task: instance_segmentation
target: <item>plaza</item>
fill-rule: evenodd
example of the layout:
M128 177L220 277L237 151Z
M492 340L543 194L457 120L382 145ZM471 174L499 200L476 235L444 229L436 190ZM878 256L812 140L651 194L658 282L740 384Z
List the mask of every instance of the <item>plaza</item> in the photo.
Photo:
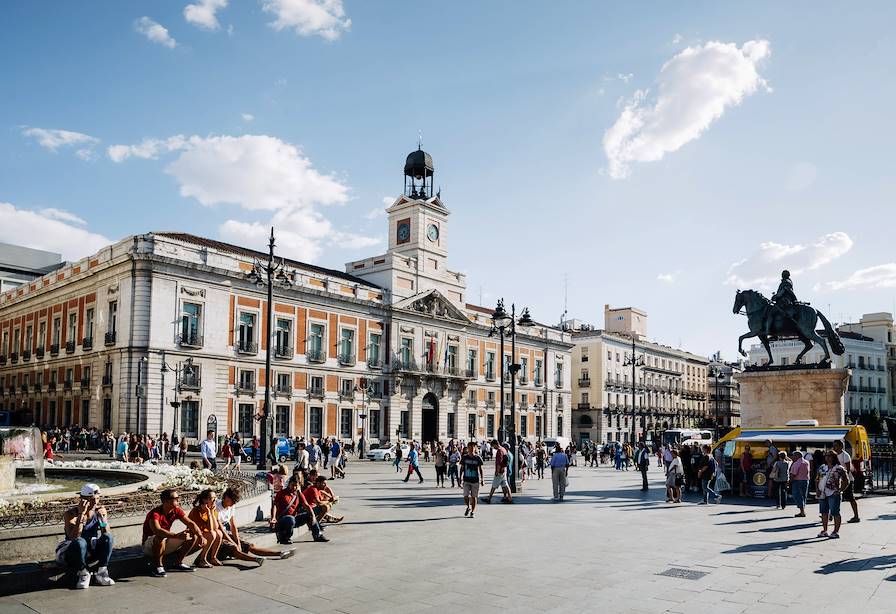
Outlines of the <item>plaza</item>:
M570 468L570 486L563 504L552 503L549 479L529 481L514 505L480 504L474 519L464 518L460 489L436 488L431 464L423 464L424 484L402 483L391 464L355 461L348 464L348 479L334 483L346 521L329 529L330 544L314 544L307 535L298 540L296 557L285 561L270 561L260 568L228 561L224 567L154 579L147 575L119 578L115 587L91 587L85 591L56 588L0 598L0 610L5 614L31 612L126 611L130 614L200 608L247 612L331 612L358 613L408 611L577 611L584 608L625 613L693 612L756 613L786 608L788 613L819 612L834 603L853 612L891 612L896 594L896 533L894 500L886 496L860 499L861 524L845 525L840 540L819 540L816 506L808 507L808 518L793 518L794 508L773 510L770 501L726 500L720 505L698 506L696 494L680 506L664 503L663 470L651 467L649 492L641 493L639 472L580 467ZM491 473L492 463L485 464L486 477Z

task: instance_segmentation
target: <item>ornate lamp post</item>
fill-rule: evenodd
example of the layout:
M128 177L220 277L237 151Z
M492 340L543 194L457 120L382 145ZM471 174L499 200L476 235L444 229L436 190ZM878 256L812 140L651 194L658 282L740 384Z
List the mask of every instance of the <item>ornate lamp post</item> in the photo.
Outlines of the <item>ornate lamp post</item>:
M288 289L294 284L285 271L284 261L281 257L279 262L275 261L274 252L275 243L273 226L269 241L269 251L267 263L262 263L255 259L252 271L246 277L259 288L267 286L267 301L265 315L267 337L265 347L265 386L263 410L260 423L261 436L260 441L260 458L258 462L258 470L266 470L267 462L269 435L270 396L271 380L271 353L273 298L273 288L275 284Z
M369 409L368 405L370 396L375 392L372 383L368 383L366 387L362 387L354 386L354 392L361 392L362 396L362 412L357 416L361 421L361 441L359 445L359 458L363 457L364 447L367 441L366 422L369 415Z
M517 325L525 331L535 325L529 314L528 308L524 308L521 317L517 320L515 313L515 303L511 307L511 311L508 315L505 309L503 299L500 299L492 316L493 327L489 334L491 337L497 331L500 339L500 366L501 372L500 395L500 417L499 440L504 441L505 435L512 446L512 451L514 458L511 469L511 492L517 492L519 440L516 431L516 409L515 388L516 376L522 366L516 362L516 353L515 342ZM510 422L509 426L505 423L504 416L505 405L504 392L504 342L505 332L511 337L511 364L506 368L510 376L511 392L511 399Z
M720 429L719 428L719 407L721 400L719 386L725 378L724 372L721 368L717 368L710 371L709 376L713 381L715 390L714 417L714 440L718 442Z
M631 417L632 421L631 436L631 444L634 446L637 441L636 420L636 384L636 367L645 365L644 356L636 357L636 341L634 333L632 336L632 350L631 355L626 357L623 366L631 366L632 390L632 412Z
M164 390L165 373L174 372L175 376L174 399L169 403L173 410L172 437L172 444L177 431L177 411L181 404L178 400L178 394L181 390L182 378L182 374L186 377L193 377L195 373L194 369L193 358L189 357L183 362L183 368L181 368L179 362L174 368L167 364L164 353L161 356L162 367L160 371L162 375L162 389ZM163 411L164 403L160 408L160 415L163 415Z

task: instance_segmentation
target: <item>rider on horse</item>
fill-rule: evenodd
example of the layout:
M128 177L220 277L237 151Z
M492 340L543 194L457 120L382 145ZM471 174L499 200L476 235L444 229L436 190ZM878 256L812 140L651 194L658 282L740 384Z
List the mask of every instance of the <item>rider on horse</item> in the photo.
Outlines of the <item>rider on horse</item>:
M777 311L782 314L787 321L796 324L794 320L794 312L793 308L799 303L793 289L793 284L790 278L790 271L784 270L781 275L781 281L777 290L771 297L771 301L772 309ZM772 324L775 318L766 318L766 334L772 333Z

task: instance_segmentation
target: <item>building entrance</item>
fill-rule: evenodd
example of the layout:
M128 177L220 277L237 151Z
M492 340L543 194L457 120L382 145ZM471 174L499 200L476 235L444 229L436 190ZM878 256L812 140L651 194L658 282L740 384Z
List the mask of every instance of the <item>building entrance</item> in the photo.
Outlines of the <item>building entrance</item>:
M422 442L434 442L438 441L438 400L433 393L429 393L423 397L422 414Z

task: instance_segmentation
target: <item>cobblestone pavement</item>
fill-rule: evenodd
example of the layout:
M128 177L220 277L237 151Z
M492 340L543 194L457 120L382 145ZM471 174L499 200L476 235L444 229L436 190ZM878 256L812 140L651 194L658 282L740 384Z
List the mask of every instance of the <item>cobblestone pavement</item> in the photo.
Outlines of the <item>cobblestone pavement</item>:
M661 469L651 469L651 491L641 493L639 473L574 467L565 503L552 503L549 480L527 482L524 494L515 505L481 504L474 519L464 518L459 490L434 488L434 468L424 466L425 484L402 484L389 463L353 462L348 479L334 483L346 521L329 529L330 544L316 544L303 537L296 557L287 561L269 561L261 568L229 562L224 569L210 569L158 579L143 576L121 579L114 588L92 587L86 591L54 589L0 599L0 612L183 612L185 607L201 607L204 611L259 612L303 611L359 613L444 611L448 608L476 612L497 607L506 611L573 612L585 607L614 612L661 612L766 613L778 608L789 613L818 612L835 604L840 611L896 612L896 498L876 498L859 501L863 522L843 526L841 540L816 539L819 527L813 506L808 518L794 518L795 508L780 511L748 501L705 506L664 503Z

